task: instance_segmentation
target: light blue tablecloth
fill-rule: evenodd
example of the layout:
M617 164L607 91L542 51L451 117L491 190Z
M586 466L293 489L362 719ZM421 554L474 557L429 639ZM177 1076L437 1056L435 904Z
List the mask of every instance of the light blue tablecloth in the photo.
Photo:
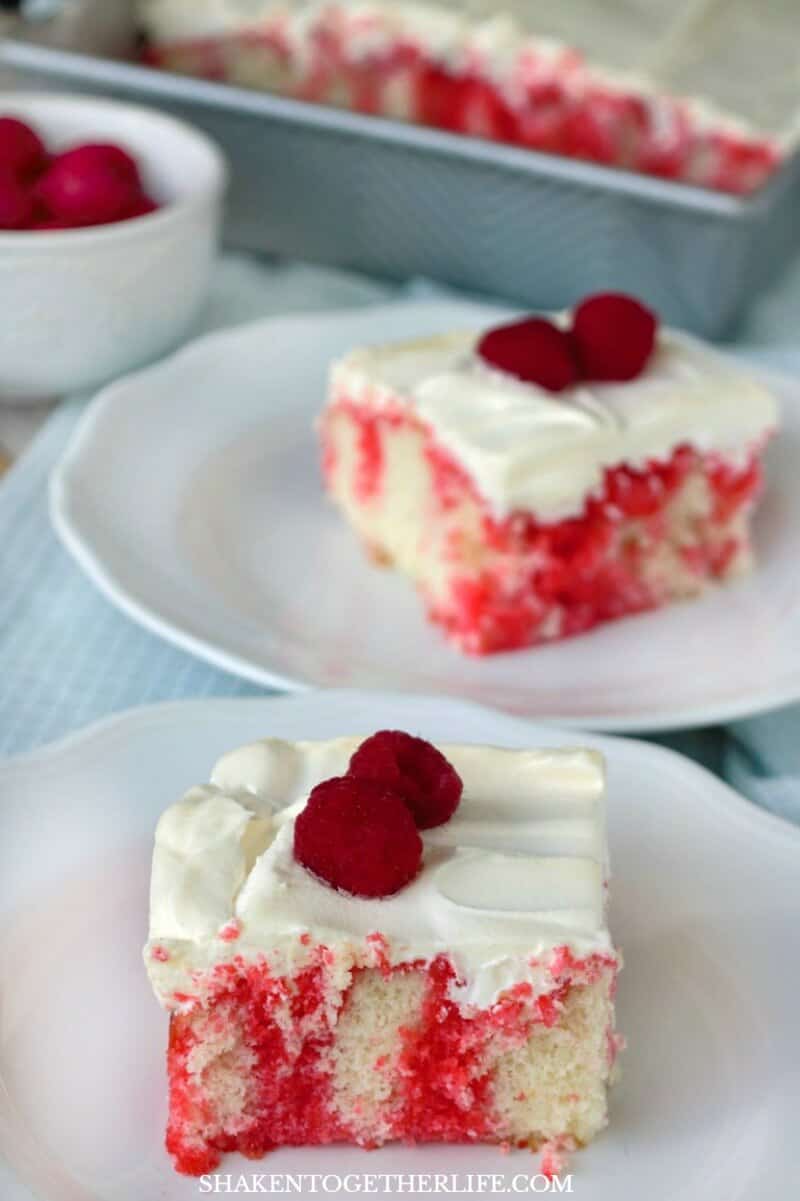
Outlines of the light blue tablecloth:
M188 697L256 695L266 691L206 665L139 628L101 596L72 562L52 532L47 513L47 480L87 401L79 398L66 401L57 409L32 446L0 484L0 754L11 754L35 747L112 712L155 701ZM200 333L272 313L365 305L393 297L431 296L432 286L422 283L399 289L345 273L296 264L283 265L230 256L221 262L212 295L195 332ZM662 736L657 741L682 749L724 776L755 801L800 823L800 705L768 716L717 729ZM794 327L800 308L800 264L754 309L741 331L742 339L769 350L768 362L800 373L800 354L791 349L797 340ZM787 297L799 297L792 306Z

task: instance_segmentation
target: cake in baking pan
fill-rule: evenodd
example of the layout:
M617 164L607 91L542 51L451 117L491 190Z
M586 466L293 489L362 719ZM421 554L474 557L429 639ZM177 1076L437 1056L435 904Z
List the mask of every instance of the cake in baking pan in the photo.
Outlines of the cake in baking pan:
M763 184L796 142L800 115L796 68L800 13L792 0L678 0L673 5L654 0L463 0L366 0L139 0L149 62L165 68L521 146L620 167L734 193L747 193Z

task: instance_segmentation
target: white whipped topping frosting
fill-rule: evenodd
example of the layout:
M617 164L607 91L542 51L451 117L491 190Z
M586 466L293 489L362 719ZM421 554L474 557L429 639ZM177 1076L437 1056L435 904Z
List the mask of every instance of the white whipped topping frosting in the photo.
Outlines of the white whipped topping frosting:
M724 5L683 0L683 5L665 6L657 0L632 0L599 6L592 0L435 0L138 0L145 29L158 42L164 43L258 31L276 32L302 61L309 53L311 32L322 22L332 22L344 31L348 54L355 61L380 52L400 40L423 46L428 54L456 69L476 66L514 96L515 84L557 71L580 96L582 89L597 87L640 94L645 101L658 107L660 94L683 96L694 125L779 135L787 142L797 135L798 105L794 66L795 0L771 0L769 6L754 6L751 0L728 0Z
M238 956L251 960L265 955L275 971L295 971L317 943L333 949L342 972L370 957L375 933L386 938L389 962L428 961L441 952L449 955L460 977L452 992L464 1003L489 1006L506 987L528 980L541 992L554 987L547 956L563 945L577 955L614 953L605 921L606 846L603 760L598 753L586 750L511 750L473 746L441 746L465 783L461 803L451 821L423 833L423 866L416 879L391 897L369 900L344 894L318 880L293 857L294 821L316 783L344 772L360 737L293 743L269 738L227 754L216 764L209 784L194 788L163 814L157 826L151 884L150 930L144 958L157 997L168 1007L180 1007L203 993L198 973Z
M666 461L681 443L740 463L777 426L777 404L767 389L696 340L673 331L663 331L649 365L637 380L619 384L581 383L556 394L488 366L475 352L477 337L472 333L458 333L411 342L354 350L332 367L330 402L343 398L372 405L404 406L428 427L435 441L468 473L493 514L501 519L518 510L532 511L540 521L556 521L581 514L588 496L600 489L605 469L624 463L638 469L652 460Z

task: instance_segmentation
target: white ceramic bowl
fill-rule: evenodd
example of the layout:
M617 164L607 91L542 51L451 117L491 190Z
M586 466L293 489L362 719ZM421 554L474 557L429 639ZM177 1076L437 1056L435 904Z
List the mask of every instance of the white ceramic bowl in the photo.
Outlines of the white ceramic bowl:
M217 245L227 172L222 156L211 141L190 126L154 111L101 98L0 92L0 114L16 116L30 123L53 151L85 141L115 141L130 151L140 164L146 188L162 207L155 213L129 221L84 229L48 232L0 232L0 400L23 403L96 385L165 353L185 333L205 297Z

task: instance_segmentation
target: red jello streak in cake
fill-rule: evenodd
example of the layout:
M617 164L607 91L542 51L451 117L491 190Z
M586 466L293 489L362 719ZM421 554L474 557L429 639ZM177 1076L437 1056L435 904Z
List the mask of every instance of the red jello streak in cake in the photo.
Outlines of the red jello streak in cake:
M234 919L222 926L217 936L223 941L228 942L236 941L241 935L241 925L238 920Z
M373 954L374 965L381 973L385 977L391 974L392 966L389 956L389 946L388 941L384 935L379 932L372 932L366 936L365 941Z
M358 406L358 410L361 415L358 425L358 436L355 493L361 501L366 503L379 492L384 462L382 432L385 427L395 427L401 425L407 418L399 406L385 406L375 411Z
M454 509L467 497L481 508L485 544L500 555L513 555L515 578L504 578L507 564L453 578L447 603L431 602L429 613L467 652L480 653L526 646L551 605L561 609L560 637L587 631L598 623L659 606L661 599L640 576L642 556L663 537L666 506L693 470L703 471L713 494L713 521L729 521L739 509L756 501L762 483L757 446L741 468L714 454L702 455L689 445L678 445L667 460L650 460L643 469L623 464L606 469L601 489L588 497L579 516L555 522L539 522L530 512L516 511L501 519L493 516L467 472L440 446L424 423L392 401L374 407L343 397L337 398L329 412L344 412L357 427L354 494L363 505L380 496L383 466L383 432L403 427L424 434L424 452L438 506L444 514ZM722 576L741 547L735 538L718 546L686 548L680 552L688 569L699 575ZM609 554L616 532L627 521L637 522L637 537ZM458 529L451 530L448 555L458 564L461 549ZM529 575L518 578L520 555L529 565Z
M558 978L566 972L574 970L577 965L577 962L570 948L566 944L555 948L550 959L549 968L550 973L553 978Z
M315 947L308 965L291 978L272 976L266 962L248 963L240 958L213 968L202 981L206 997L202 1005L171 1017L169 1048L170 1113L166 1144L179 1171L195 1176L217 1168L222 1153L235 1150L255 1158L280 1145L321 1144L344 1141L364 1143L333 1107L330 1067L326 1057L337 1033L329 1010L331 953L327 947ZM385 1113L386 1139L410 1141L502 1141L503 1128L493 1103L491 1072L486 1069L486 1048L501 1035L507 1048L522 1046L535 1025L554 1026L574 984L569 979L549 993L534 997L531 984L523 982L505 991L492 1007L480 1010L461 1007L450 994L457 977L451 961L442 954L431 960L389 966L384 936L376 933L369 938L385 975L423 971L427 984L421 1011L412 1027L402 1028L394 1077L401 1090ZM200 1014L218 1033L236 1032L251 1063L248 1074L254 1093L246 1123L238 1130L216 1130L212 1104L191 1074L191 1056L202 1040L195 1024ZM577 970L582 985L617 965L610 956L596 954L578 961L563 947L553 957L560 970ZM375 1060L374 1070L387 1070L387 1056ZM356 968L350 981L353 988L366 968ZM277 1018L288 1002L289 1026ZM619 1045L609 1036L609 1051ZM342 998L342 1009L347 1005L348 989ZM197 1132L209 1126L207 1137Z
M731 193L747 193L760 185L777 167L781 155L768 138L748 137L694 125L684 102L661 95L654 104L633 93L627 94L598 85L587 87L577 96L568 71L563 77L529 85L524 99L513 106L499 89L479 73L454 75L436 64L428 64L418 74L416 84L416 119L425 124L611 166L625 167L662 177L700 183Z

